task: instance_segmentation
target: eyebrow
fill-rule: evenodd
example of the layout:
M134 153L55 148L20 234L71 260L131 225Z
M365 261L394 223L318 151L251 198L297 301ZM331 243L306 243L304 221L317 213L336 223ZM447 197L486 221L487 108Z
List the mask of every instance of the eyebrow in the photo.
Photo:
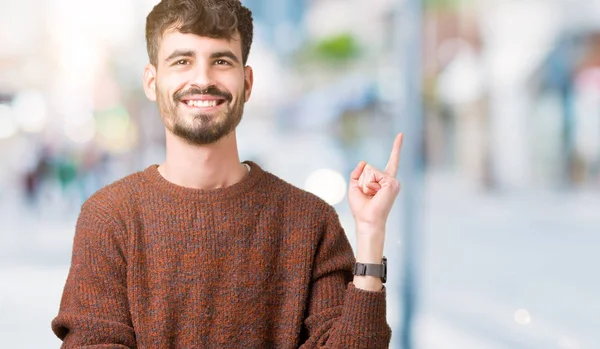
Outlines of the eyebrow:
M229 51L218 51L220 52L215 52L210 55L211 60L212 59L215 59L225 57L230 59L236 63L240 64L239 63L239 60L235 54L233 52Z
M193 58L196 56L195 52L194 52L190 50L175 50L172 54L168 56L165 60L167 62L173 59L180 57L188 57Z
M186 57L195 58L196 56L195 52L191 50L175 50L172 54L168 56L165 60L167 62L180 57ZM225 57L230 59L235 62L239 64L239 60L235 54L231 51L219 51L211 54L209 58L214 59Z

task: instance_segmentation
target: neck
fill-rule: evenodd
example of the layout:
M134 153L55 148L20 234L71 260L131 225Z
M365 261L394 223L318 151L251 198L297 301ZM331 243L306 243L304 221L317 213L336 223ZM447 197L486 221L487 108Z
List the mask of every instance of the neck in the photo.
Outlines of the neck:
M158 171L165 179L177 185L185 187L206 190L228 187L242 180L247 173L246 167L240 163L235 131L224 137L214 144L204 145L192 145L166 130L166 161L158 167Z

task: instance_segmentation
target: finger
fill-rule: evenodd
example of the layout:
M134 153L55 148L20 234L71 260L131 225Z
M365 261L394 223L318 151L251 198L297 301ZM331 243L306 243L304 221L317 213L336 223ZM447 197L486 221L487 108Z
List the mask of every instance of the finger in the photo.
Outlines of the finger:
M351 175L351 179L354 180L359 180L360 177L363 172L364 169L367 164L365 161L360 161L357 166L352 172Z
M365 191L366 186L370 181L371 175L367 166L363 172L360 176L357 182L357 186L358 186L364 190L362 191Z
M366 191L362 191L366 194L369 195L374 195L381 189L381 185L379 183L369 182L371 183L367 183L365 186Z
M358 184L362 190L364 194L372 196L376 194L376 193L382 186L377 182L381 179L381 174L375 169L371 166L367 164L364 169L359 179Z
M365 185L361 187L362 191L365 195L372 196L374 196L381 188L381 186L377 183L369 182L371 183L366 183Z
M385 168L384 172L388 175L395 178L396 177L399 166L400 154L402 146L403 140L403 134L399 133L395 138L391 154L388 162Z
M371 188L369 189L377 190L381 189L381 185L379 183L375 182L370 182L366 184L366 187Z
M373 197L374 196L377 194L377 191L373 190L366 190L368 191L363 191L363 195L364 194L367 196Z

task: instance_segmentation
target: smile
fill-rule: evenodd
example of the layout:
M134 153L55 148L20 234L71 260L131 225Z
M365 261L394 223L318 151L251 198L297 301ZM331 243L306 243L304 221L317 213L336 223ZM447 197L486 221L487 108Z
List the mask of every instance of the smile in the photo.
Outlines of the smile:
M188 100L183 100L181 101L189 107L196 108L213 108L219 106L225 102L225 100L221 99L205 99L201 100L197 99L192 99Z
M186 102L188 106L197 107L212 107L216 106L222 102L222 101L215 100L205 101L191 100Z

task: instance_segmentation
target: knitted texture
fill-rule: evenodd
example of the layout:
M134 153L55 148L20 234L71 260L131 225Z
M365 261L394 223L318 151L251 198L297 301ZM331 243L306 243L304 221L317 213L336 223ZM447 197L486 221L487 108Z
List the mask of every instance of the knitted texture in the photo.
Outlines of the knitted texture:
M371 292L355 288L351 282L354 255L334 209L319 198L287 183L248 161L252 169L244 179L229 187L212 190L199 190L179 186L169 182L160 175L156 165L126 177L98 191L83 204L76 228L70 271L64 290L58 315L52 322L52 330L63 342L62 348L328 348L388 348L391 332L386 320L386 291Z

